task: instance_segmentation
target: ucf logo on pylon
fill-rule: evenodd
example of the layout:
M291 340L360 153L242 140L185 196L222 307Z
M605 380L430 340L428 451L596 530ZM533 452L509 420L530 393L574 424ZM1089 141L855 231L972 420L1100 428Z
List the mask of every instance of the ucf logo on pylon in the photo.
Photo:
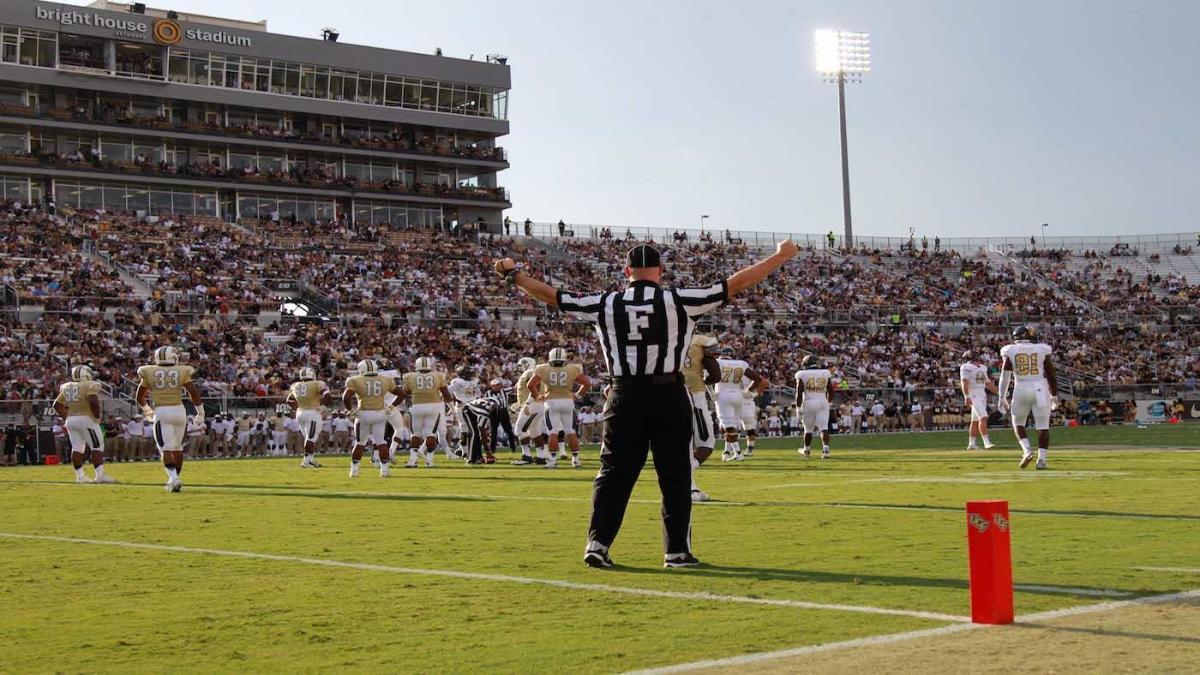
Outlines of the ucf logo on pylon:
M1009 527L1009 521L1001 514L997 513L993 515L993 520L997 527L1003 532L1007 531Z
M985 533L990 526L991 523L984 517L976 513L970 513L968 517L970 525L976 529L980 534Z

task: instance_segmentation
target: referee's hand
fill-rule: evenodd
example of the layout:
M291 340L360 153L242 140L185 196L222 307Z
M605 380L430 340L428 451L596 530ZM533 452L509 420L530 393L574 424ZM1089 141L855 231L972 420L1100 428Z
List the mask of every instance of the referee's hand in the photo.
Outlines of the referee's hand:
M494 264L494 270L499 277L504 277L512 270L516 268L516 262L511 258L505 258L496 261Z

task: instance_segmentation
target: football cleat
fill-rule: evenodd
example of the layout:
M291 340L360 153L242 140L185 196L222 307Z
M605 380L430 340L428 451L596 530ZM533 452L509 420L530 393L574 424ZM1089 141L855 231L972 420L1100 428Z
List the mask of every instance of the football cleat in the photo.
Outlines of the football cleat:
M731 459L731 461L735 461L739 462L744 461L746 456L743 452L735 453Z
M821 455L821 459L828 459L831 457L830 452L829 450L823 450Z
M983 449L988 450L993 449L995 446L996 448L995 443L988 442L984 442Z
M1022 469L1026 468L1035 458L1035 454L1031 452L1024 454L1019 464L1019 468Z
M417 460L413 459L407 462L404 466L411 469L414 468L418 468L419 464L418 464Z
M577 456L572 456L571 462L572 468L581 468L582 464L581 459Z
M523 455L520 459L515 460L511 462L512 465L519 466L529 465L534 463L534 459L532 457Z
M1042 460L1035 463L1035 470L1047 470L1047 465L1046 461Z
M99 484L117 484L119 481L112 477L106 474L102 474L104 475L97 476L92 482Z
M173 493L180 493L183 486L180 480L177 479L169 482L167 486L167 491Z
M614 563L607 553L599 551L589 551L584 554L583 560L589 567L598 568L612 568Z
M744 451L743 456L745 458L749 458L753 456L754 448L748 448Z
M798 454L800 454L805 457L809 457L811 454L811 452L809 448L802 448L798 449Z
M709 501L710 497L704 492L697 488L691 489L691 499L693 503L704 502Z
M380 478L386 478L390 477L390 464L386 463L382 463L380 466Z
M78 484L89 484L94 482L85 475L77 475L75 482Z
M547 459L539 457L535 459L533 463L536 465L543 466L547 465L549 463Z
M355 478L359 476L359 463L352 463L349 473L349 478Z
M685 554L674 554L665 556L664 565L665 568L677 568L694 567L702 564L695 556L690 553Z

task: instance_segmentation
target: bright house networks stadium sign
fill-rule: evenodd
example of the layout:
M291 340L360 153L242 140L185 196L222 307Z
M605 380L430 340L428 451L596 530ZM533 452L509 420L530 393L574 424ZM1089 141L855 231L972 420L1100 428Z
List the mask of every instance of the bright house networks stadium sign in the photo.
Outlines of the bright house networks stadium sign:
M195 28L183 28L172 19L158 19L151 25L144 20L131 18L117 18L94 12L72 10L66 11L38 6L36 10L37 19L53 21L64 27L77 26L87 26L112 30L117 38L144 38L153 30L152 35L155 41L161 44L175 44L184 39L197 42L232 45L246 47L252 46L252 40L248 37L234 34L221 30L207 30Z

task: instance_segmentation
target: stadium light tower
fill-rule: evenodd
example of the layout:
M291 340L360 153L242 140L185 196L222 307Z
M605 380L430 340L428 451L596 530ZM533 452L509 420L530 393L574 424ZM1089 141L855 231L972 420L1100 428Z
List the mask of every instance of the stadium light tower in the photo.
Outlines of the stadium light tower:
M868 33L833 30L816 30L815 35L816 68L827 83L836 83L838 87L843 196L845 247L852 247L853 241L849 179L845 97L845 83L862 82L862 76L870 71L870 60L869 37Z

